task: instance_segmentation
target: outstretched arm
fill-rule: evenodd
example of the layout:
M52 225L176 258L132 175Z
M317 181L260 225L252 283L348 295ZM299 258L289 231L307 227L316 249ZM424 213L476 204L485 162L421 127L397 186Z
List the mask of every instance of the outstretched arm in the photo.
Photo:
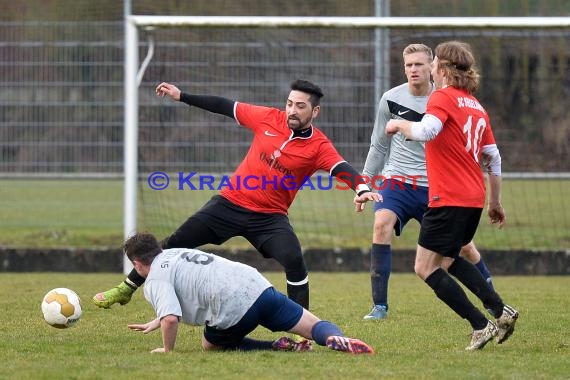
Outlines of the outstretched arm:
M151 351L153 353L163 353L172 351L175 345L178 327L179 319L176 315L167 315L161 319L157 318L144 324L129 324L128 328L135 331L140 331L146 334L155 330L161 328L163 343L163 347L157 348Z
M178 101L180 101L181 91L174 85L164 82L163 82L156 87L155 91L157 95L158 96L163 97L167 96L173 100Z
M436 117L427 113L420 122L412 122L405 120L390 120L386 126L386 134L392 135L398 132L402 133L407 139L415 141L429 141L435 138L441 131L443 127L443 123Z
M160 327L160 320L157 318L153 320L143 324L130 324L129 323L128 328L135 331L140 331L144 333L145 334L147 334L155 330Z
M181 90L174 85L164 82L156 87L155 91L158 96L163 97L167 96L173 100L183 102L191 106L193 106L215 113L234 118L234 106L236 102L232 100L218 96L200 95L193 95L182 92Z
M373 192L367 184L370 180L368 177L361 175L349 164L346 162L342 162L332 169L331 174L341 181L343 182L356 192L356 195L354 199L355 209L358 212L364 211L365 203L369 201L381 201L382 197L377 193Z

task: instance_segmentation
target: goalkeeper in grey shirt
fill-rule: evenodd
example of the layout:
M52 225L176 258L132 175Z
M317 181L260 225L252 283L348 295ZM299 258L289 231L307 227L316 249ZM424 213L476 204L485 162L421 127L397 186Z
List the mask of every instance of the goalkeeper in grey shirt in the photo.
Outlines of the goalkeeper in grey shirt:
M162 250L153 234L137 233L126 240L123 246L125 252L138 274L145 278L144 295L156 312L156 318L148 323L127 325L132 330L148 333L160 328L164 345L151 351L161 353L173 351L176 341L179 322L194 325L205 325L201 345L205 350L218 349L307 351L312 349L310 340L334 350L356 354L375 353L371 347L358 339L345 337L336 324L320 319L275 289L268 280L252 267L195 249L177 248ZM297 342L286 336L273 341L254 340L246 336L260 325L272 331L286 331L302 336L305 340Z
M365 320L379 320L387 317L388 307L388 282L391 270L391 247L392 231L399 236L407 222L412 218L421 223L428 201L428 182L425 159L425 143L407 140L400 132L390 137L385 132L385 126L390 119L403 119L411 121L420 121L424 115L429 95L435 90L430 78L431 64L434 57L431 48L422 44L410 44L403 50L404 67L407 83L395 87L384 93L380 101L377 115L371 138L371 145L363 170L363 175L380 180L372 185L381 194L383 202L374 202L375 212L370 266L373 306L371 312L364 317ZM490 273L474 244L471 242L462 248L460 255L475 265L487 281L492 286ZM363 211L364 201L356 197L357 211Z

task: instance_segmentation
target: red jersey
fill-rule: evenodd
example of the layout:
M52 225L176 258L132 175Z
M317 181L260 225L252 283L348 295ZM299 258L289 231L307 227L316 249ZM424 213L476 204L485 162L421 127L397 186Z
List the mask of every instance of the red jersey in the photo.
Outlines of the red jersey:
M235 117L239 124L251 129L255 134L249 150L244 159L235 171L230 179L230 184L221 191L220 195L240 206L253 211L265 213L279 213L286 214L299 188L303 182L318 170L324 170L330 173L333 167L340 163L345 161L335 148L330 140L319 130L313 126L311 134L305 137L293 137L293 131L288 127L285 112L277 109L236 102Z
M443 127L439 134L432 140L426 143L426 161L429 184L429 207L455 206L484 208L485 203L486 189L483 175L480 164L481 150L483 146L495 144L488 115L477 99L463 90L448 86L433 93L428 100L426 113L435 116L443 123Z

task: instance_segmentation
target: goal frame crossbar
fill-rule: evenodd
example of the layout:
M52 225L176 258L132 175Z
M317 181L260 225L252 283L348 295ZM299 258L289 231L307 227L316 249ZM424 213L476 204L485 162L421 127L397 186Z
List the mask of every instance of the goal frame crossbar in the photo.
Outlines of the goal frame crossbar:
M186 27L204 27L263 28L273 27L280 28L405 28L405 29L438 27L443 28L458 28L481 29L490 28L511 29L515 28L524 29L566 28L570 27L570 17L297 17L275 16L157 16L133 15L127 17L127 22L139 27L149 28Z

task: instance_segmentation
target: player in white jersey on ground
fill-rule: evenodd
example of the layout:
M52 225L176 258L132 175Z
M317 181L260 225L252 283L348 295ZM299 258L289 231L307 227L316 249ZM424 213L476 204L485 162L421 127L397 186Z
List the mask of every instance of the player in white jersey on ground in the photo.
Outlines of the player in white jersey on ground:
M385 127L390 119L402 119L410 121L420 121L425 113L428 98L435 88L430 79L430 73L433 56L431 48L422 44L410 44L403 51L404 66L407 82L391 89L382 95L371 139L371 146L363 170L364 175L372 178L381 174L384 181L378 185L384 202L375 202L375 212L371 258L371 280L373 307L370 313L364 316L364 320L379 320L387 317L388 307L388 283L391 270L392 255L391 248L392 231L399 236L407 222L412 218L421 223L423 215L427 208L428 198L428 182L425 157L425 143L407 140L401 133L389 137L385 132ZM472 263L476 265L488 283L492 285L490 273L474 244L471 242L462 248L461 255Z
M144 294L155 310L157 318L147 323L127 325L130 329L147 333L160 328L162 333L163 346L151 351L160 353L173 351L176 341L179 322L205 326L201 344L204 349L265 350L307 351L311 349L311 341L334 350L356 354L375 353L372 348L361 340L345 337L336 324L320 319L275 289L268 280L252 267L195 249L177 248L162 250L154 235L146 233L138 233L127 239L123 246L125 253L138 273L145 279ZM285 336L272 342L257 340L245 337L258 326L262 326L272 331L287 331L307 338L299 343Z

